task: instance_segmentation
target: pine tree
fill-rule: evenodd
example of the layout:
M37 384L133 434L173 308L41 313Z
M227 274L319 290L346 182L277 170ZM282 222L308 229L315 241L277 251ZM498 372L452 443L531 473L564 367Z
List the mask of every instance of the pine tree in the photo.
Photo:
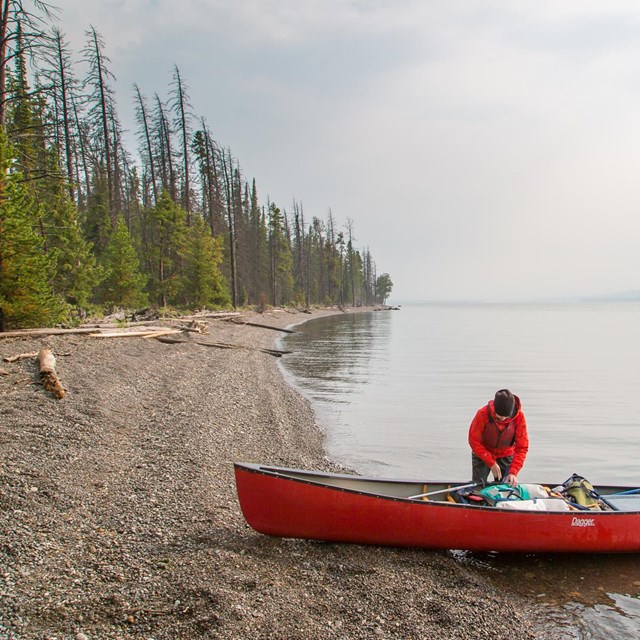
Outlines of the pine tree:
M219 167L220 150L213 138L203 118L200 124L202 128L195 133L192 140L192 149L199 171L202 193L201 211L214 236L228 233L227 223L225 219L225 206L223 200L221 178Z
M175 155L172 142L173 135L167 114L167 107L161 100L157 93L155 96L155 111L153 115L153 135L155 139L156 147L156 164L159 168L160 172L160 179L162 187L167 190L172 200L177 201L177 179L175 167Z
M43 240L42 248L55 262L55 275L52 280L54 291L62 296L67 302L83 307L87 306L98 277L95 259L91 252L91 245L84 241L77 222L77 214L65 173L60 170L60 148L70 148L66 145L59 146L56 137L57 127L50 127L52 117L42 91L31 92L28 84L26 62L21 48L15 58L16 65L15 74L10 83L14 89L12 102L7 114L7 122L10 133L16 141L13 147L17 156L17 162L13 167L18 169L25 180L24 186L41 213L38 222L38 228Z
M263 303L268 300L269 282L269 253L264 211L259 205L255 178L252 183L249 210L249 231L247 240L248 244L247 250L249 257L251 283L249 291L250 299L253 303Z
M119 215L115 229L112 233L103 256L103 265L105 273L105 278L101 286L101 296L103 303L110 307L137 308L148 304L148 298L143 289L147 279L140 271L140 263L130 235L123 217Z
M62 300L54 293L50 283L55 277L54 256L44 253L44 240L36 230L42 213L22 181L22 175L12 169L15 160L14 153L8 143L4 131L0 129L0 331L13 327L48 326L65 320L67 309Z
M294 279L292 272L293 263L290 244L286 229L286 218L275 204L271 203L269 207L269 241L271 264L271 299L274 306L282 305L292 301Z
M384 304L391 292L393 287L393 283L388 273L382 273L376 280L376 301L380 302Z
M88 118L92 134L92 140L93 150L101 168L105 173L106 181L107 213L113 228L117 220L119 187L116 180L116 164L114 160L115 148L117 142L114 138L114 124L117 120L116 115L115 92L111 85L115 78L106 65L110 62L104 53L105 45L103 38L92 26L86 33L87 43L84 49L85 60L89 66L89 72L84 84L85 88L90 88Z
M7 109L11 100L11 91L7 85L7 81L10 63L15 56L26 48L33 52L38 50L48 40L45 31L47 22L53 19L58 10L49 3L38 0L33 0L29 3L34 7L29 11L24 0L3 0L0 4L0 126L5 127Z
M55 194L53 189L49 204L48 214L44 228L48 250L55 252L56 266L56 274L53 280L54 290L69 303L81 308L86 308L93 296L93 292L100 279L101 272L91 246L84 238L77 220L77 210L68 193L60 186Z
M186 213L171 198L167 190L162 190L157 206L149 210L146 215L146 243L145 250L146 260L151 276L151 290L153 298L163 307L175 302L180 288L181 269L185 247Z
M47 64L42 71L42 77L47 80L49 87L48 91L53 111L55 141L57 152L66 176L67 188L71 200L76 201L77 173L78 164L77 151L79 144L79 133L75 128L75 120L73 116L73 105L79 101L79 84L73 73L71 58L68 45L63 34L58 28L53 27L50 42L45 51L44 60Z
M149 202L148 191L152 199L152 204L156 206L158 198L158 190L154 157L151 136L149 110L146 101L137 84L134 84L134 88L136 97L136 118L138 126L138 135L140 143L140 156L144 166L143 182L146 176L146 182L150 188L143 187L143 206L149 206Z
M185 270L183 296L183 302L190 308L201 308L229 305L231 301L228 284L220 272L219 266L223 258L223 237L214 238L203 219L197 216L193 225L188 231L188 248L185 261Z
M109 212L109 199L106 173L102 164L95 163L92 170L86 209L81 212L81 224L85 237L93 246L97 256L100 257L106 246L112 230L111 219Z
M191 107L187 88L182 78L178 67L175 64L174 69L172 93L172 101L171 108L175 116L174 127L180 132L182 160L182 190L180 202L186 213L186 220L187 226L191 226L192 222L190 166L189 145L189 140L191 136Z

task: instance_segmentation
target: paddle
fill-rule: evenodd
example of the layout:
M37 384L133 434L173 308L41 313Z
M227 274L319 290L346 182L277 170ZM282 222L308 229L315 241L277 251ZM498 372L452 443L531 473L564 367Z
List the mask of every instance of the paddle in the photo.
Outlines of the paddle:
M462 489L475 487L480 486L484 483L481 482L472 483L448 488L415 495L413 496L409 496L408 499L416 499L440 494L458 490Z
M607 494L607 496L602 496L604 497L608 497L608 495L615 496L630 495L640 493L640 488L637 489L629 490L617 493L611 494Z

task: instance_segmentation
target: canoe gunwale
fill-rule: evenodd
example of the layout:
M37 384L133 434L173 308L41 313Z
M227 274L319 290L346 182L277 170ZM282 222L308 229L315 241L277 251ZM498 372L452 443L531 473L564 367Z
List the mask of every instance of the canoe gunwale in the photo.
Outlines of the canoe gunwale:
M423 500L416 498L389 495L354 488L335 485L321 480L328 478L366 483L421 485L425 484L448 485L454 490L465 483L433 482L424 482L413 480L374 478L362 476L318 471L313 471L240 462L234 462L234 467L243 471L277 478L346 493L360 495L367 497L398 502L405 504L420 505L427 507L441 507L498 513L511 516L515 515L525 517L533 513L537 515L566 517L568 513L598 518L614 516L635 515L640 514L640 510L632 511L613 510L609 511L548 511L510 510L498 509L494 506L468 504L444 501ZM599 487L605 488L626 489L623 487ZM556 486L561 483L550 484L549 486Z

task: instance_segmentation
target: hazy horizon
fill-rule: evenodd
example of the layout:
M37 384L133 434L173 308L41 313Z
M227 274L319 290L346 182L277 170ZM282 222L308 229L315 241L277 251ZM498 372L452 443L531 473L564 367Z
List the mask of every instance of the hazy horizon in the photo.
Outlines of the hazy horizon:
M640 119L636 116L640 93L640 4L626 0L568 0L560 4L544 0L459 0L354 2L349 0L239 0L235 2L186 0L56 0L61 11L60 24L78 59L90 24L104 36L122 122L134 138L133 82L148 96L167 96L175 64L188 88L195 115L204 116L216 139L234 152L247 179L255 178L261 203L269 199L290 212L294 198L302 204L307 222L315 215L325 221L330 207L340 226L353 219L356 248L370 248L379 273L388 272L394 282L393 299L489 299L585 297L640 287L640 189Z

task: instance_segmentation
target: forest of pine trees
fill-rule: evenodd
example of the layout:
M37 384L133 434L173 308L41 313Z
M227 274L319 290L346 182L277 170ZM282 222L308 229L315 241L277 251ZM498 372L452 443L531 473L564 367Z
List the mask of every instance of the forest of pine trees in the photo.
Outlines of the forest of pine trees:
M351 219L341 230L330 209L325 219L305 214L302 204L294 201L289 211L273 202L260 203L255 179L247 180L231 150L214 139L204 117L195 117L185 80L178 67L173 68L165 95L145 96L136 84L130 94L136 111L138 147L134 153L125 147L123 129L118 116L115 85L105 42L94 27L87 29L84 49L71 52L52 5L34 0L1 0L0 38L0 329L70 323L91 312L150 306L190 309L276 305L365 305L384 302L393 287L388 274L378 275L369 249L357 250Z

